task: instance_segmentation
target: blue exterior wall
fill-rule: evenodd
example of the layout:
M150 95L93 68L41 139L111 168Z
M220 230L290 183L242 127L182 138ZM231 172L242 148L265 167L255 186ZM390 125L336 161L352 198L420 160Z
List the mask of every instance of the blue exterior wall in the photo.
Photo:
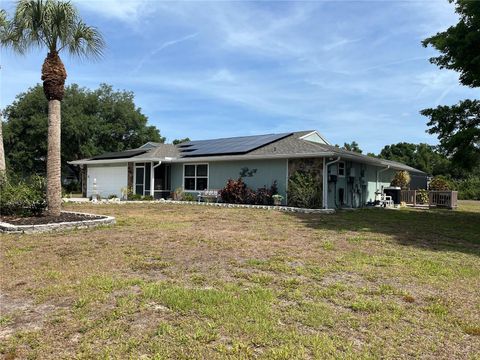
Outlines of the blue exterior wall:
M243 178L248 187L254 190L266 186L268 189L276 180L279 194L286 198L287 159L274 159L272 160L255 160L233 161L216 161L208 163L209 167L209 189L223 189L229 179L238 179L243 168L248 168L250 171L257 170L252 176L247 176ZM172 163L172 189L183 188L183 163ZM207 162L198 162L204 164Z
M288 171L286 159L276 159L272 160L217 161L208 163L209 167L209 189L220 189L224 187L229 179L237 179L243 167L256 171L252 176L243 178L248 187L255 189L266 186L270 187L274 181L277 181L278 191L284 198L284 204L287 197L287 177ZM353 162L345 160L345 177L338 176L336 183L328 182L328 208L338 208L342 206L339 196L339 189L343 189L344 193L343 207L362 207L368 202L375 202L377 171L384 168L375 166ZM172 190L183 187L183 163L172 163L171 174ZM389 186L396 171L390 169L379 173L379 188ZM337 163L329 166L329 174L337 174ZM348 181L353 169L353 180ZM206 162L198 162L204 164Z
M328 208L337 208L341 207L341 203L339 193L339 189L343 189L344 193L344 201L343 206L348 207L359 207L364 206L367 202L371 202L375 201L375 193L377 190L377 171L384 169L381 167L353 162L345 160L345 177L338 176L336 183L328 182ZM388 187L396 171L389 169L380 173L378 187ZM329 174L337 175L338 167L338 162L329 166ZM353 179L349 180L351 174Z

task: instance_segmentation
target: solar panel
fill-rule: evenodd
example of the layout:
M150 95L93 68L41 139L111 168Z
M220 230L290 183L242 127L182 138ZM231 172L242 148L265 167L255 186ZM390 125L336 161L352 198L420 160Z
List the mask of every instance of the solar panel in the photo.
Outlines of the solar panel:
M93 157L89 160L96 160L111 159L128 158L142 154L147 152L148 149L143 149L141 150L130 150L118 152L114 152L106 153Z
M237 137L195 141L186 142L178 146L179 150L183 157L187 157L221 155L244 154L284 138L291 135L293 133L283 133L281 134L273 134L250 136Z

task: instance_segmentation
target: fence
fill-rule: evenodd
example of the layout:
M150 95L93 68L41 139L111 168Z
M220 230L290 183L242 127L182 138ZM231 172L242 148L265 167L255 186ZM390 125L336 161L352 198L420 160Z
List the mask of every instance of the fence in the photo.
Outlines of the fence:
M458 204L458 191L432 191L424 192L416 190L401 190L401 201L407 204L412 206L427 205L430 207L445 207L450 209L457 208ZM428 194L428 200L424 197L422 193Z

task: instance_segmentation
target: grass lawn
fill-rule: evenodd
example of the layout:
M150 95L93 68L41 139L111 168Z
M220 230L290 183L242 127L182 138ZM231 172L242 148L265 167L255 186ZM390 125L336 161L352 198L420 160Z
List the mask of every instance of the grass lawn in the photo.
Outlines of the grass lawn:
M112 227L48 234L0 236L0 355L5 358L154 359L181 358L261 358L270 359L319 358L452 358L480 359L480 202L461 202L460 210L365 210L324 215L289 214L272 211L154 204L102 205L66 205L67 209L117 216L118 224Z

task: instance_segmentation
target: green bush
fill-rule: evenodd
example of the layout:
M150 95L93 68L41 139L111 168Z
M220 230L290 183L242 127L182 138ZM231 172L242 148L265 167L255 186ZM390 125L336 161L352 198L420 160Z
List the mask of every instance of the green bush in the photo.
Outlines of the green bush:
M473 176L457 182L456 187L458 191L458 195L459 199L464 200L480 200L480 176Z
M128 198L126 199L130 200L134 200L137 201L142 200L142 195L133 193L128 193Z
M149 201L153 201L154 199L155 198L151 195L146 195L142 197L142 200Z
M410 174L406 171L398 171L394 176L393 180L391 182L391 186L399 187L402 189L407 189L409 184L411 180Z
M278 193L277 181L274 181L269 189L266 186L259 188L255 191L248 187L241 177L236 180L229 179L225 187L219 191L220 197L224 203L259 205L273 205L273 198L272 196Z
M196 199L194 194L187 192L183 192L181 195L181 201L195 201Z
M454 182L446 177L444 176L436 176L430 181L429 186L429 190L438 191L456 190L455 189L456 187Z
M310 174L297 171L290 177L288 185L288 205L304 208L318 208L322 206L322 190L321 183Z
M428 191L424 189L419 189L421 190L417 190L416 195L416 200L417 204L428 204L429 202L429 196Z
M27 179L15 180L11 178L7 180L0 182L0 215L33 216L40 216L47 206L46 199L46 182L44 178L36 175Z

